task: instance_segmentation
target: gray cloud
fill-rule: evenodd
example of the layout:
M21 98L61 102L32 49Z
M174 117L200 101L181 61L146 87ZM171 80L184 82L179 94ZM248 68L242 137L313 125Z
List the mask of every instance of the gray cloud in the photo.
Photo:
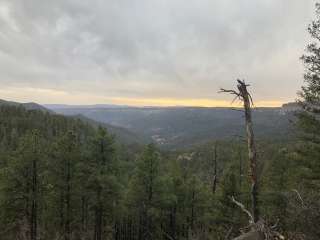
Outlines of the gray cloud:
M306 31L307 24L312 20L315 2L311 0L238 0L192 0L188 1L178 0L89 0L1 0L0 7L0 87L39 88L123 98L201 98L226 99L226 96L220 96L216 94L218 87L232 87L236 77L244 77L253 85L256 99L285 101L295 98L295 94L302 83L302 67L299 57L302 53L308 38Z

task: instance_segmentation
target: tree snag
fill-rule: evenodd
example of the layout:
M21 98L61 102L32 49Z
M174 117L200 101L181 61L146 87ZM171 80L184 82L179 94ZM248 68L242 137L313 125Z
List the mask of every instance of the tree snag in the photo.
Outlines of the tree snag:
M37 239L38 231L38 192L39 188L38 183L38 153L39 143L38 145L39 140L38 138L39 136L37 131L32 132L33 149L32 170L31 169L32 175L32 193L31 197L32 201L31 203L30 230L30 238L31 240L35 240Z
M254 136L252 118L251 108L253 104L252 98L250 94L247 89L249 85L243 80L238 80L237 91L231 90L222 89L219 91L225 93L229 93L235 96L234 100L239 99L243 104L245 114L246 132L248 149L249 163L250 168L249 172L251 183L251 191L252 209L252 213L254 224L259 220L258 199L258 190L257 167L257 155Z
M218 146L217 141L214 145L213 154L213 174L212 191L214 195L216 191L217 181L218 181L217 176L217 157L218 159L217 150L217 144Z

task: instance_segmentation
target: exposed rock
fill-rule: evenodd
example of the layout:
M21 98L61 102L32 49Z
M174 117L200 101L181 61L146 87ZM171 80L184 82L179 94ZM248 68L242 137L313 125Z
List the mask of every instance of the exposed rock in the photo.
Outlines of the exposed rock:
M234 240L264 240L264 235L261 233L257 231L251 231L249 232L244 234L238 237L233 239Z

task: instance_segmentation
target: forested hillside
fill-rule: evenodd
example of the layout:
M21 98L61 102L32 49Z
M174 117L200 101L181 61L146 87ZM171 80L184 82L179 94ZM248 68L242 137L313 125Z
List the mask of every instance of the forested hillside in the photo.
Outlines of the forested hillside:
M125 147L115 141L105 128L93 126L87 121L65 117L38 110L28 110L21 106L1 105L0 110L1 148L0 201L1 239L170 239L224 239L226 235L235 236L239 234L239 228L247 224L247 217L229 200L232 195L246 205L250 204L248 179L246 175L248 170L246 148L242 138L235 140L209 142L198 147L176 152L160 152L154 145ZM311 165L307 168L300 160L302 156L298 150L299 143L285 140L272 141L258 141L259 163L259 172L261 184L260 209L263 216L273 223L278 222L278 228L287 234L304 233L307 226L309 236L317 236L318 230L314 223L309 207L302 207L294 189L298 188L303 198L308 191L309 182L300 177L317 170Z
M78 114L65 118L67 119L72 120L78 120L85 124L95 128L101 126L108 129L108 130L111 134L116 136L117 140L118 140L123 144L131 145L132 144L141 144L151 142L152 140L148 138L138 135L140 134L135 134L128 130L124 128L118 126L114 126L107 123L98 122L92 119L88 118L83 115L79 114ZM47 114L48 115L56 115L51 117L62 118L62 116L58 116L55 112L39 104L35 103L20 103L11 101L7 101L3 100L0 99L0 106L4 106L5 107L10 106L19 108L23 108L27 110L37 110Z

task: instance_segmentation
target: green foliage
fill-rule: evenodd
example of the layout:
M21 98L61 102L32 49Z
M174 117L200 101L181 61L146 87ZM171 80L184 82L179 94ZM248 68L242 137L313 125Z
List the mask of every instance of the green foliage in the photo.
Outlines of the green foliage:
M45 147L38 131L35 130L28 132L20 140L16 150L12 152L12 156L8 160L6 166L4 166L1 172L1 218L3 226L0 232L8 232L12 233L17 237L27 235L27 231L25 229L27 225L32 225L36 219L32 219L34 214L43 208L40 194L43 192L45 186L43 185L44 177L43 173L44 165L42 159L46 157L45 152Z
M181 151L162 152L155 145L139 146L120 145L111 133L103 127L89 124L76 118L64 117L41 111L28 110L14 106L0 106L0 112L6 113L0 116L0 222L0 232L5 240L20 238L33 240L31 232L36 232L37 238L74 240L81 239L111 239L120 240L171 239L180 240L197 238L206 239L224 239L227 234L231 237L239 235L239 229L247 225L248 221L247 217L231 200L232 196L246 206L250 206L248 173L246 146L242 141L214 141ZM283 232L304 231L301 219L311 229L311 224L316 218L309 209L300 209L299 202L292 189L298 189L304 197L312 195L308 192L319 188L318 181L317 168L319 148L315 138L310 138L317 127L304 120L305 127L304 138L298 141L258 141L259 163L261 214L272 223L279 221L279 226ZM313 236L317 230L313 228Z

